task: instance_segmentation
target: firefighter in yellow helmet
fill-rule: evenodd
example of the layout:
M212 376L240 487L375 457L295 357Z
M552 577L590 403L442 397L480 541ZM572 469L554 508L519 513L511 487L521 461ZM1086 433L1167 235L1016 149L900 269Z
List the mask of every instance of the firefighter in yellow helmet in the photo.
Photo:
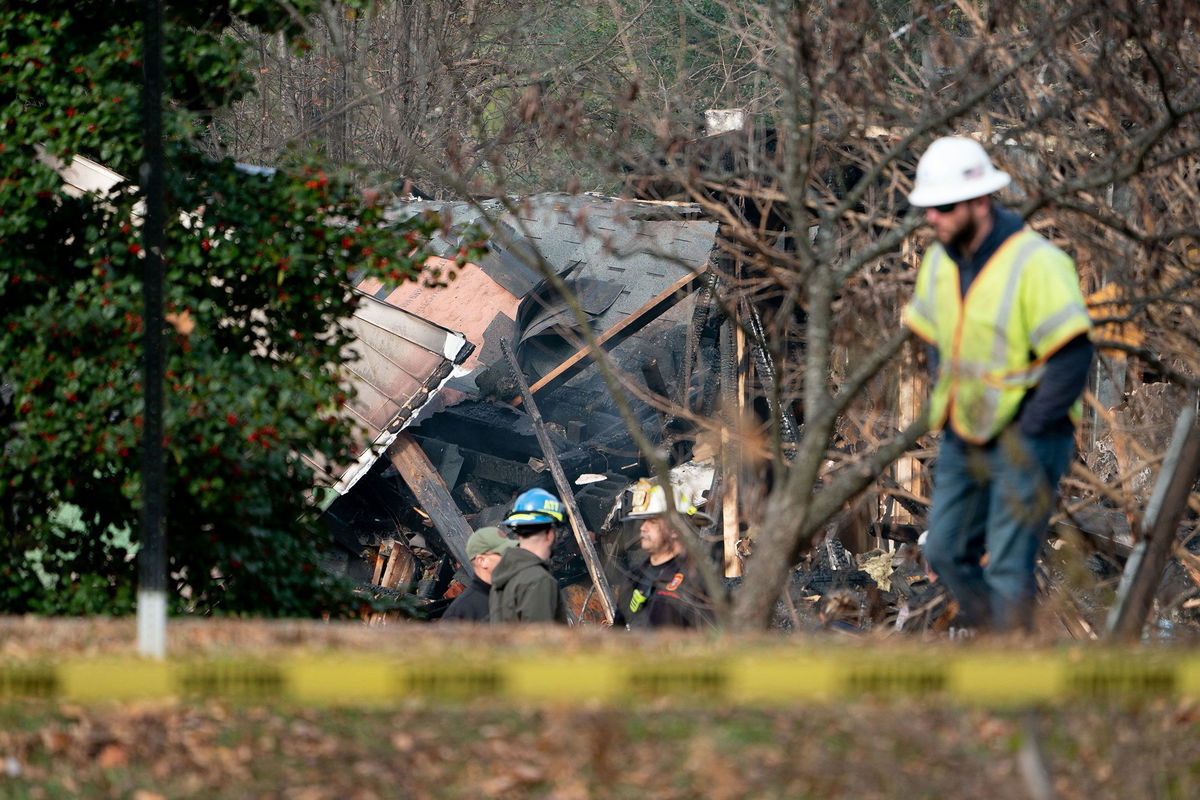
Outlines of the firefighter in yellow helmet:
M640 544L645 556L634 562L618 601L618 624L623 623L631 628L648 627L668 627L691 628L711 626L714 622L711 607L701 574L695 570L679 537L666 520L667 500L662 487L643 479L629 489L629 512L622 520L639 522ZM680 513L689 516L697 510L681 492L675 491L675 504Z
M919 161L910 203L922 209L936 239L924 256L903 322L928 343L934 380L931 402L932 425L944 430L937 460L925 556L960 605L958 626L970 628L1029 628L1035 589L1035 562L1054 503L1057 483L1072 457L1074 421L1094 351L1088 337L1091 326L1073 260L993 199L992 194L1010 184L1010 176L994 167L983 147L969 138L947 137L934 141Z

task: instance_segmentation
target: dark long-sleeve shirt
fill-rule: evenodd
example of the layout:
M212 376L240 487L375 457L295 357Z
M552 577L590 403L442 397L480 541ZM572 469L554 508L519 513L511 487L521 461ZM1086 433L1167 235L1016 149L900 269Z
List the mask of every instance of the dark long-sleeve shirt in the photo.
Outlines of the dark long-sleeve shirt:
M441 618L443 620L453 620L483 622L489 622L489 601L491 585L476 576L472 576L463 592L454 599Z
M692 568L687 557L682 553L659 565L652 565L646 557L633 566L627 584L619 593L616 626L626 624L630 627L673 627L690 628L711 627L714 623L711 603L699 572Z

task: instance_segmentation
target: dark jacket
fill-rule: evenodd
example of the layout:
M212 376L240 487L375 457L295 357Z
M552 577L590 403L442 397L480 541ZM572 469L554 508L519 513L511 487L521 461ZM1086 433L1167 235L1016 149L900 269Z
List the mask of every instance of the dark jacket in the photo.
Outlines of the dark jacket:
M714 622L711 605L701 575L690 566L686 556L682 553L659 565L651 565L647 557L632 566L629 578L619 597L617 625L623 623L632 628L647 627L669 627L692 628L712 626Z
M1068 412L1085 387L1095 349L1086 335L1080 335L1049 356L1039 383L1027 392L1018 411L1016 422L1026 436L1040 436L1048 434L1068 434L1074 429ZM1019 215L993 201L993 227L975 252L967 258L953 246L946 247L946 252L958 267L960 291L965 298L967 290L987 262L1010 237L1024 228L1024 222ZM930 347L933 378L936 383L939 365L936 349ZM945 436L957 436L948 425L945 429Z
M518 622L567 622L566 607L557 584L543 560L530 551L517 547L506 551L492 574L493 582L489 600L491 622L495 624Z
M491 585L476 576L472 576L464 591L456 597L443 614L441 620L454 620L478 622L487 622L489 618L489 601Z

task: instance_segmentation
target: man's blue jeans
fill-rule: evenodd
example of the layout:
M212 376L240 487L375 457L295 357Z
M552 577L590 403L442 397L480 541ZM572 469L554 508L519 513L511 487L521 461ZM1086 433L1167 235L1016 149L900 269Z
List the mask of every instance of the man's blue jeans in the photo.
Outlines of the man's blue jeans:
M1074 433L1058 433L1029 438L1012 425L988 445L972 445L949 431L945 432L934 471L934 489L925 555L929 564L959 603L959 625L1002 629L1030 628L1035 591L1035 564L1050 514L1055 506L1056 487L1073 454ZM979 562L986 551L988 558L986 567Z

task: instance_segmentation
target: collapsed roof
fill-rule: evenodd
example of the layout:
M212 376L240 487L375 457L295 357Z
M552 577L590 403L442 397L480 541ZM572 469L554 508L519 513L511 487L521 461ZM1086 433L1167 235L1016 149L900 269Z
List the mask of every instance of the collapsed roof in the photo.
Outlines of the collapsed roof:
M667 308L686 295L686 288L706 269L714 250L717 223L700 217L700 208L689 204L633 202L592 195L541 194L511 202L489 201L481 204L421 202L405 204L392 211L397 216L437 211L451 226L434 244L448 257L460 247L458 236L472 223L489 230L488 253L479 264L465 265L447 285L433 287L419 282L390 287L372 278L356 282L357 289L453 330L461 331L479 349L463 366L469 371L450 384L465 395L487 394L491 386L476 383L491 365L501 362L500 338L514 342L521 365L531 384L546 376L580 350L577 324L567 302L544 278L551 272L571 287L596 335L614 332L636 341L629 349L645 346L655 338L662 324L651 331L625 330L662 320L664 324L682 322L690 312L688 304ZM454 268L449 258L435 258L425 267L446 274ZM562 378L576 387L591 383L586 374L577 379ZM656 313L646 314L647 303L662 302Z
M394 207L396 217L434 210L448 223L425 269L456 276L446 284L410 283L392 287L372 278L357 278L355 288L390 307L402 308L463 336L475 346L413 426L358 488L328 509L327 522L348 557L383 541L404 539L449 559L457 554L468 529L497 522L517 492L535 485L556 491L545 461L556 458L571 481L586 473L603 477L575 494L588 528L599 531L613 498L631 478L646 474L646 467L592 359L573 302L628 387L633 382L651 384L640 391L669 392L687 384L685 358L696 298L692 291L715 257L717 224L689 204L621 201L607 196L547 194L511 201L489 201L478 204L417 202ZM549 429L552 455L540 446L500 347L509 341ZM457 269L451 259L474 223L489 232L487 257ZM651 405L630 395L633 412L653 441L663 438L663 420ZM559 563L559 579L566 582L579 567ZM428 495L429 472L445 487ZM555 276L569 291L564 295L547 276Z

